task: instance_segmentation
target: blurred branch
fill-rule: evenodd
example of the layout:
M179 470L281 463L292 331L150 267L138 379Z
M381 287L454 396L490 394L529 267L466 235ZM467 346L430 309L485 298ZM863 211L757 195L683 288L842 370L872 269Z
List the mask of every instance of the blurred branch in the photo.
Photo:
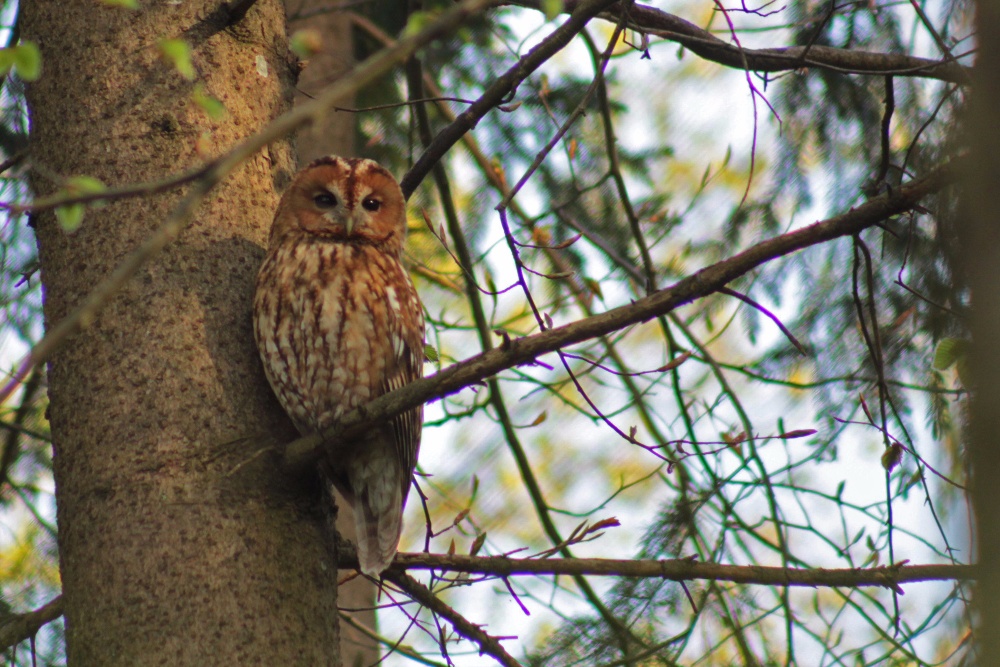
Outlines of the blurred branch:
M0 618L0 651L4 651L8 648L34 636L44 625L59 618L63 613L63 597L59 595L43 606L33 611Z
M44 441L48 441L45 437L25 427L28 418L34 410L34 402L38 391L41 387L44 374L41 370L36 370L26 382L20 398L20 403L14 412L12 422L0 421L0 427L7 431L7 436L4 440L3 448L0 452L0 498L3 498L4 486L11 482L9 475L11 470L21 453L22 447L21 437L25 435Z
M337 426L322 433L298 439L288 444L284 453L284 465L293 472L310 469L324 453L323 441L335 442L348 440L376 423L433 399L449 395L514 366L533 363L538 356L645 321L712 293L733 280L774 259L808 247L858 232L892 216L914 208L923 197L940 189L954 180L958 158L937 168L926 177L910 182L834 217L759 243L738 254L709 266L669 287L626 305L559 327L518 339L506 339L499 347L450 366L436 374L416 381L398 390L390 392L344 416Z
M781 72L810 67L845 73L875 75L891 75L929 78L967 85L971 83L971 69L950 59L939 61L899 54L887 54L817 45L755 49L742 48L724 41L707 31L679 17L649 6L635 4L628 11L628 28L678 43L704 59L729 67L760 72ZM510 4L541 10L542 0L509 0ZM620 5L610 7L598 16L611 21L618 21ZM572 12L581 0L567 0L564 4L565 11Z
M976 5L976 31L982 49L976 72L976 93L971 98L967 124L962 137L971 148L970 161L963 169L965 201L958 230L964 271L972 298L970 369L972 391L966 455L973 479L971 496L975 515L975 558L984 565L983 575L974 590L975 636L977 654L973 662L983 665L1000 664L1000 571L994 565L1000 561L1000 488L996 472L1000 466L1000 450L995 443L1000 429L1000 349L994 343L1000 335L1000 303L997 298L1000 280L995 261L1000 234L994 214L997 181L1000 176L1000 136L996 132L997 111L1000 106L1000 82L996 75L1000 62L1000 7L994 2L980 0Z
M413 661L432 667L447 667L442 663L428 659L408 646L402 644L398 641L391 640L379 634L367 626L356 619L351 614L341 611L339 614L341 620L371 639L384 645L392 652L398 653Z
M29 204L0 202L0 210L10 211L12 215L40 212L72 204L86 204L98 202L106 202L135 197L156 194L169 191L197 180L203 177L210 165L204 165L179 174L172 175L160 180L116 186L93 192L78 194L60 192L53 195L38 198Z

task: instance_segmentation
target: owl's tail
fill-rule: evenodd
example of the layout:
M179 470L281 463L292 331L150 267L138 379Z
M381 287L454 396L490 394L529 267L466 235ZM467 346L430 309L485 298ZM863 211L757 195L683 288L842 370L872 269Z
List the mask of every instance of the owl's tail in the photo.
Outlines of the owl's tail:
M396 553L401 533L403 496L398 474L381 466L362 465L355 468L349 478L353 493L353 506L357 537L358 555L362 572L376 578L390 565Z
M391 564L396 554L401 532L401 500L397 485L392 485L397 487L396 499L383 511L377 511L365 496L356 497L358 502L354 506L356 521L358 555L362 572L377 579Z

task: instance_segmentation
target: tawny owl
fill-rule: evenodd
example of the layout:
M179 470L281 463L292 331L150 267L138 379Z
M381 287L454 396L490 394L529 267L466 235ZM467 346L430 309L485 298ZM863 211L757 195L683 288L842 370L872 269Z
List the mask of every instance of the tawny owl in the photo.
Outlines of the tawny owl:
M388 171L370 159L320 158L299 172L281 199L271 230L267 255L257 278L254 305L255 337L268 379L278 399L301 433L308 434L327 429L346 413L391 390L422 376L424 326L420 301L401 259L406 230L405 203L398 183ZM352 505L356 519L359 556L362 572L377 577L394 559L401 530L401 516L417 458L423 410L416 407L351 442L336 443L323 464L323 471Z

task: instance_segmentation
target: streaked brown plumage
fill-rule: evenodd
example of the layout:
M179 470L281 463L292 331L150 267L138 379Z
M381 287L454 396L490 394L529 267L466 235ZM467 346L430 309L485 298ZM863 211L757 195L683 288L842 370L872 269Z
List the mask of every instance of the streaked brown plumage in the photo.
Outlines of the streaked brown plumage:
M268 379L280 402L302 434L309 434L331 427L343 414L422 375L424 326L419 298L400 259L406 232L405 202L397 182L389 172L371 160L328 157L317 160L299 172L281 200L271 230L267 255L258 275L254 304L255 336ZM421 407L408 411L357 440L338 444L324 462L323 471L353 506L356 519L360 565L365 573L377 577L391 562L397 549L401 527L401 515L417 458L422 419Z

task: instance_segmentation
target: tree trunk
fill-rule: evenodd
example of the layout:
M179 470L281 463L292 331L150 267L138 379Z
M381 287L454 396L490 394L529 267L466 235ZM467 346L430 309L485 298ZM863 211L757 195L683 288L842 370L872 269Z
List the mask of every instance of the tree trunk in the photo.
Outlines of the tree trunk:
M308 58L297 85L296 104L308 101L326 87L350 71L354 64L352 30L351 22L343 10L332 12L330 0L295 0L286 4L295 6L296 13L289 16L289 32L305 29L314 30L321 38L321 49ZM347 156L355 156L354 143L356 114L332 110L302 131L297 142L297 152L301 167L319 157L332 154ZM345 99L339 104L343 106L353 106L353 100Z
M977 33L978 48L968 126L971 151L971 163L966 175L966 195L961 240L972 293L972 317L974 385L969 449L972 472L972 496L976 518L977 561L981 564L974 598L978 619L978 665L1000 664L1000 558L1000 487L993 478L1000 469L1000 448L997 444L997 435L1000 431L1000 348L997 344L1000 328L1000 230L997 223L996 189L1000 174L1000 139L996 127L1000 97L1000 80L996 77L1000 63L1000 11L994 1L980 1L977 6Z
M49 372L61 572L64 585L68 665L339 665L336 571L314 480L291 480L279 472L274 446L295 436L263 378L250 327L253 282L275 205L294 165L288 145L281 143L254 157L209 195L180 239L147 264L84 333L74 338L50 361ZM38 195L56 190L60 176L87 174L110 184L162 179L228 149L287 108L292 84L280 1L148 3L135 12L95 2L35 0L22 4L22 36L41 45L44 76L30 87L32 180ZM162 222L182 193L126 199L89 212L78 232L67 235L49 212L36 217L47 326L65 316ZM159 53L160 38L182 38L191 46L196 82L187 81ZM229 115L213 121L191 98L197 84L224 103ZM244 17L230 15L228 7L250 5Z

